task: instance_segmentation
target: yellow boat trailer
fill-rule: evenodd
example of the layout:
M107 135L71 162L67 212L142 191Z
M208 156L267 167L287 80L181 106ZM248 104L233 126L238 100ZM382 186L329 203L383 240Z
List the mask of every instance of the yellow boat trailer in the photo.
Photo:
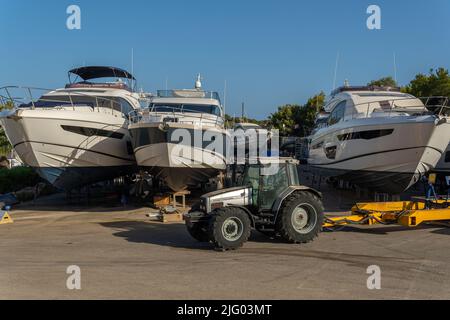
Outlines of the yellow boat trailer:
M396 224L410 227L414 227L424 223L434 223L438 222L443 223L447 221L450 222L450 201L445 199L435 200L428 200L424 198L417 197L410 201L378 202L357 203L353 206L349 215L345 216L326 216L323 226L325 228L330 228L354 224L364 225L383 224L387 225L392 224Z

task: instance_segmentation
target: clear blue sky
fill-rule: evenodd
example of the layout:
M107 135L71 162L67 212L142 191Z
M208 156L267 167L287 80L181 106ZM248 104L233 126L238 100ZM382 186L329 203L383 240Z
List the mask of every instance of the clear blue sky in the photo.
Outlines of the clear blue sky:
M347 78L351 84L364 84L373 79L393 74L393 52L397 58L397 78L400 84L405 84L417 73L441 66L450 69L450 0L411 1L352 0L332 1L319 0L309 1L260 1L244 0L174 1L130 0L36 1L0 0L0 30L2 38L0 54L0 85L15 84L49 87L60 87L66 83L66 70L79 65L112 65L128 69L131 65L131 48L134 48L134 72L140 86L149 91L164 88L167 77L169 88L192 87L196 73L201 72L204 78L204 87L221 93L227 79L227 113L239 115L241 101L245 101L247 116L263 119L280 105L287 103L304 103L308 97L322 90L328 93L332 88L336 53L341 52L336 83L341 84ZM369 4L378 4L382 11L382 29L371 31L366 28L366 10ZM71 30L66 29L66 7L75 3L81 7L82 30Z

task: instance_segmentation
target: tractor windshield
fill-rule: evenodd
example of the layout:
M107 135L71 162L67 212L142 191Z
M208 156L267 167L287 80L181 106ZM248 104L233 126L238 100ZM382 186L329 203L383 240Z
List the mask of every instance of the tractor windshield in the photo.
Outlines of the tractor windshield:
M263 209L270 209L277 198L285 189L289 187L289 178L287 170L288 166L286 165L280 165L277 170L275 174L262 176L260 195L260 207Z
M250 165L246 167L242 180L242 185L247 186L252 188L252 203L256 206L264 210L271 209L273 204L280 194L292 185L299 185L299 182L297 168L294 164L286 163L279 164L276 171L271 170L261 170L265 167L260 164ZM262 174L265 172L269 172L272 174Z

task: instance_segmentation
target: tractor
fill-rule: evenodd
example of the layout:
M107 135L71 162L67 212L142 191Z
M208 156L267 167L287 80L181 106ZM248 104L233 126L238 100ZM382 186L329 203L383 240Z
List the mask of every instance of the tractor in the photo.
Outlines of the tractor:
M298 161L291 158L260 157L253 159L248 159L243 167L243 172L232 187L215 191L202 195L199 203L195 204L184 216L188 232L192 237L201 242L212 242L217 250L223 251L236 249L242 246L248 239L253 228L267 235L279 237L290 243L305 243L313 240L321 230L324 219L324 210L321 199L321 193L311 188L299 184Z

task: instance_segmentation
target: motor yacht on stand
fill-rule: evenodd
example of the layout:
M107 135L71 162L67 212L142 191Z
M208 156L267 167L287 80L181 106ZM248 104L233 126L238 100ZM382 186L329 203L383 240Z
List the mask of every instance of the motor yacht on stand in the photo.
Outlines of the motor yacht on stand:
M442 112L442 108L427 108L423 101L409 94L403 93L397 88L377 87L356 87L344 86L333 91L324 107L325 111L317 120L317 125L309 138L308 165L314 171L324 176L335 177L375 191L396 194L406 190L414 184L426 173L435 167L449 143L450 129L449 118Z
M4 103L11 101L15 108L1 113L0 121L10 142L20 158L25 164L35 169L39 175L58 188L67 190L100 181L106 180L125 175L135 170L136 164L127 125L128 121L127 116L133 110L139 108L141 95L131 89L134 77L126 71L118 68L94 66L77 68L69 71L69 83L62 89L50 90L12 86L2 88L1 96ZM113 78L113 82L93 82L94 79ZM40 97L34 101L33 96L37 90Z
M444 175L450 176L450 142L449 144L433 170L433 172ZM427 98L425 101L426 104L431 106L431 109L438 111L440 109L448 115L450 114L449 98L440 96L436 97ZM449 140L450 141L450 137L448 136Z
M205 182L226 169L226 151L229 134L224 126L224 115L218 92L202 91L200 77L199 75L194 89L159 90L156 96L152 97L148 107L130 115L130 121L129 130L131 134L136 161L139 167L161 180L174 191L179 191Z

